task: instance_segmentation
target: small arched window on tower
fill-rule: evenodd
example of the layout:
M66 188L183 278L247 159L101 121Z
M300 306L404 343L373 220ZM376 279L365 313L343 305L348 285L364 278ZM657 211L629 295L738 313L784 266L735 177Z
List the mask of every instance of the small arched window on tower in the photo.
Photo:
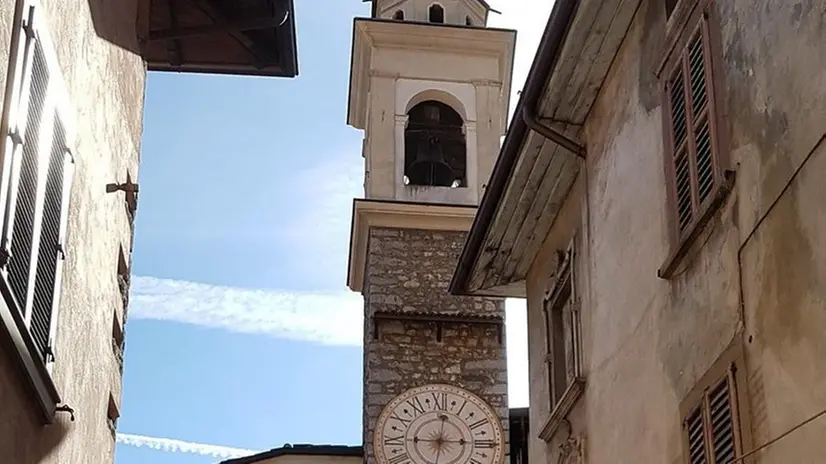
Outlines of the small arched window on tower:
M398 10L394 13L393 18L395 20L404 20L404 13L402 10Z
M466 143L463 131L463 118L451 107L438 101L428 100L414 106L408 113L408 124L405 130L405 148L404 167L405 185L450 187L455 188L466 186Z
M466 19L466 25L469 26L473 26L473 24L472 20L470 16L466 16L465 21Z
M444 23L444 10L442 6L438 4L434 4L429 7L428 17L430 23Z

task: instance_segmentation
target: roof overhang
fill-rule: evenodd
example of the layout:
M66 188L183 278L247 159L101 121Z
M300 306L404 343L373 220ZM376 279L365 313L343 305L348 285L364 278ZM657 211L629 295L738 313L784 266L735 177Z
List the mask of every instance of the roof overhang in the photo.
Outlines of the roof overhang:
M513 62L513 53L516 41L516 31L512 30L445 24L438 24L410 21L399 21L382 19L356 18L354 21L351 60L347 123L361 130L365 129L370 73L394 74L393 69L383 70L371 67L374 51L383 48L400 48L413 51L424 50L433 53L470 54L491 56L497 58L499 65L497 81L502 85L502 95L510 95L511 77ZM431 76L435 79L440 79L444 76Z
M161 71L269 76L291 78L297 76L298 72L295 18L293 0L142 0L139 21L141 54L146 62L149 70Z
M496 295L510 297L525 297L525 279L536 255L552 228L578 174L582 161L567 144L548 138L532 130L538 122L564 138L575 141L581 139L583 126L630 25L640 0L556 0L507 134L452 280L449 291L458 295Z
M351 226L350 250L348 266L348 286L352 291L363 292L364 274L368 248L369 230L376 227L404 229L454 231L469 231L476 210L474 206L403 202L383 200L354 199Z

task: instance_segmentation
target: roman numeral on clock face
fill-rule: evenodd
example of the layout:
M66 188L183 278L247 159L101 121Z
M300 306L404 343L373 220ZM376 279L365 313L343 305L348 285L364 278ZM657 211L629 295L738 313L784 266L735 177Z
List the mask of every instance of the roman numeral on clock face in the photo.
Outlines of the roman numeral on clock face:
M400 422L406 428L412 421L411 419L407 419L400 416L395 412L393 412L390 418Z
M469 424L469 429L474 430L485 425L489 423L489 421L487 418L483 418L471 424Z
M385 435L384 440L384 444L388 446L393 445L403 446L404 444L404 435L400 435L396 437L390 437Z
M496 444L493 440L475 440L474 443L474 447L481 448L494 448Z
M408 455L405 453L396 456L390 457L388 460L389 464L401 464L406 463L410 461Z
M416 417L421 414L425 413L424 407L418 397L414 397L406 402L413 410L413 416Z
M447 409L447 393L431 393L432 398L434 403L433 410L437 410L444 411Z

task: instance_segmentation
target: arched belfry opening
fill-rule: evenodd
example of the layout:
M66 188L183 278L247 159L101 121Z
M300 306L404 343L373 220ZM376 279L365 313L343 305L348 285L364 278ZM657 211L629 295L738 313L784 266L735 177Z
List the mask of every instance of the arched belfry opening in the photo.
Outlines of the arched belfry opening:
M398 10L394 13L393 18L395 20L404 20L404 13L402 10Z
M429 7L428 14L428 18L429 22L434 23L444 23L445 19L444 10L442 6L438 4L434 4Z
M466 139L463 130L464 121L459 113L450 106L434 100L427 100L412 107L408 113L408 123L405 132L405 146L404 167L405 183L409 185L451 187L463 187L467 185Z

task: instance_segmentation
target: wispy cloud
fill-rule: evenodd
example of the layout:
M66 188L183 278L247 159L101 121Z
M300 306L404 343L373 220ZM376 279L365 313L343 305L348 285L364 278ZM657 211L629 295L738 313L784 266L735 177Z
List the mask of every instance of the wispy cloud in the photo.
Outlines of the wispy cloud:
M316 293L286 292L239 288L149 277L133 277L129 318L171 321L243 333L263 334L279 338L342 346L361 346L363 334L363 300L361 295L347 291ZM507 305L507 334L511 405L516 406L527 405L527 338L525 304L523 300L508 300Z
M190 442L166 438L160 438L138 435L117 433L117 442L126 445L141 448L148 448L160 451L174 453L184 453L226 459L241 457L258 453L260 451L230 447Z
M363 301L360 295L348 291L317 293L296 293L217 286L198 283L149 277L134 277L130 305L130 318L164 320L222 329L236 332L266 334L281 338L315 342L333 345L360 345L362 338L362 325Z

